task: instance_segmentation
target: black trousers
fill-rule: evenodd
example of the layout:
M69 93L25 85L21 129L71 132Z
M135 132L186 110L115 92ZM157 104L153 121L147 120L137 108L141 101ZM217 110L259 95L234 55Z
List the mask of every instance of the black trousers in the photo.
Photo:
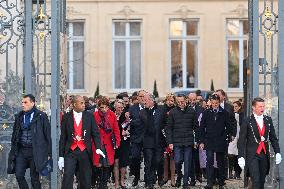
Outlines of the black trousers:
M211 187L212 187L215 179L214 174L214 166L213 168L214 162L214 151L210 150L206 150L207 160L206 168L207 170L207 185ZM225 153L223 152L216 152L216 157L218 169L218 182L220 186L223 186L225 181L225 174L224 159Z
M64 160L64 173L63 178L62 189L73 189L74 176L76 171L76 167L78 167L78 177L80 188L81 189L89 189L91 188L91 184L92 166L90 157L87 151L87 150L82 151L81 152L79 148L77 148L73 151L71 150L65 155Z
M131 160L131 164L130 167L131 171L135 177L135 179L141 180L140 179L140 173L141 159L142 147L142 143L131 143L131 158L132 156Z
M18 184L20 189L29 189L29 187L25 178L26 169L29 168L30 168L30 173L32 188L35 189L41 189L41 185L39 179L39 174L36 170L35 164L32 151L32 148L19 147L19 152L16 158L16 165L15 169L16 173L15 173Z
M230 154L228 155L229 163L229 173L231 174L234 169L235 173L235 176L240 176L242 169L239 167L238 162L238 157L239 156Z
M150 186L155 184L157 179L157 173L159 169L159 166L162 160L163 160L161 150L153 148L146 148L143 150L145 169L145 184L146 186ZM161 174L160 172L159 174Z
M196 176L197 178L201 178L201 175L202 177L201 171L199 159L199 150L195 148L193 148L192 155L191 168L189 174L190 179L191 177L191 182L195 182Z
M255 157L249 162L248 163L248 170L250 175L252 179L253 185L253 189L264 189L264 187L265 179L268 167L268 160L267 155L262 152L261 153L260 155L255 155Z

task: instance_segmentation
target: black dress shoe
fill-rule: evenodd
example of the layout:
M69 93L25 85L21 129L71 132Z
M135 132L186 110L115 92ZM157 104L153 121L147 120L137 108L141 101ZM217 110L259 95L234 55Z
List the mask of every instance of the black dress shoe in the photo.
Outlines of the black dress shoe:
M183 187L183 189L190 189L190 186L188 184L184 184Z
M134 178L133 183L132 181L132 186L135 187L138 185L138 179Z
M219 184L219 189L224 189L226 187L223 187L227 184L224 182Z
M195 179L198 180L201 184L202 182L202 176L198 177Z
M181 178L177 178L176 182L176 186L178 189L181 185Z
M148 189L154 189L154 185L152 184L148 184L150 185L145 185L145 188Z
M196 185L196 181L190 181L189 187L190 186L195 186Z
M161 187L167 183L169 181L162 180L158 182L158 185Z
M213 189L213 186L206 185L204 188L205 189Z

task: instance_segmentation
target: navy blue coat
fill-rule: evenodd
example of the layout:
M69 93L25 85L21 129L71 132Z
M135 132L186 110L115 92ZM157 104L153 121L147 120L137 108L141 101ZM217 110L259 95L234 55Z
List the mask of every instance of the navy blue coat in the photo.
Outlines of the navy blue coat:
M224 152L227 150L228 136L236 136L236 127L233 127L230 118L229 112L220 107L219 106L219 110L216 116L216 121L215 118L215 114L212 109L208 109L204 111L202 117L200 127L200 143L204 143L205 145L205 149L208 150L212 150L216 152Z
M36 169L39 173L43 168L45 164L45 163L48 159L48 156L52 156L51 130L51 126L47 116L46 113L43 112L37 109L36 109L34 113L33 118L31 122L32 138L32 142L33 156L36 168ZM20 132L23 121L24 112L22 111L15 115L15 119L12 136L11 141L11 151L10 155L16 157L18 153L19 147L18 145L21 132Z

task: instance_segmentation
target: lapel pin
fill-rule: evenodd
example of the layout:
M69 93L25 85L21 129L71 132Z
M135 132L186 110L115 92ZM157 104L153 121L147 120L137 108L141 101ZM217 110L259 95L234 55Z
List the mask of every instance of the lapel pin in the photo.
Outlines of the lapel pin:
M261 137L261 141L264 142L265 140L265 139L262 135Z

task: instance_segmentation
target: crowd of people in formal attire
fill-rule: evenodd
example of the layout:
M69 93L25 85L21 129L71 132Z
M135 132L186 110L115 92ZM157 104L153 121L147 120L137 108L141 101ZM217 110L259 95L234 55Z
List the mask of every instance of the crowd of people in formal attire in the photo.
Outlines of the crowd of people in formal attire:
M269 155L268 140L272 144L276 157L276 164L281 163L280 149L271 118L264 114L264 100L260 98L255 98L252 104L253 114L246 119L241 99L230 103L224 91L220 89L215 91L205 100L198 91L187 95L169 93L161 102L145 90L134 92L130 97L127 92L119 93L114 101L105 96L90 98L77 95L67 97L64 111L61 115L61 131L59 145L59 154L58 167L63 173L62 189L73 189L74 181L78 183L78 188L83 189L97 188L102 189L110 188L110 184L115 189L141 187L140 182L144 181L143 188L153 189L156 184L162 187L169 184L174 188L180 187L187 189L199 182L206 182L205 189L212 189L215 184L221 189L225 187L227 179L241 179L242 169L245 178L250 178L253 189L263 189L266 175L269 171ZM13 131L12 144L13 149L12 154L16 161L16 171L10 173L15 173L21 189L27 189L23 174L27 168L31 168L32 185L37 189L41 187L37 177L46 165L42 163L51 158L51 144L49 123L45 114L35 109L33 96L25 96L23 103L29 98L32 102L29 109L23 111L15 124L19 126ZM36 117L37 123L44 125L40 130L34 129L41 126L30 126ZM134 177L130 187L125 184L128 176ZM37 143L39 136L44 140ZM37 153L42 153L40 160Z

